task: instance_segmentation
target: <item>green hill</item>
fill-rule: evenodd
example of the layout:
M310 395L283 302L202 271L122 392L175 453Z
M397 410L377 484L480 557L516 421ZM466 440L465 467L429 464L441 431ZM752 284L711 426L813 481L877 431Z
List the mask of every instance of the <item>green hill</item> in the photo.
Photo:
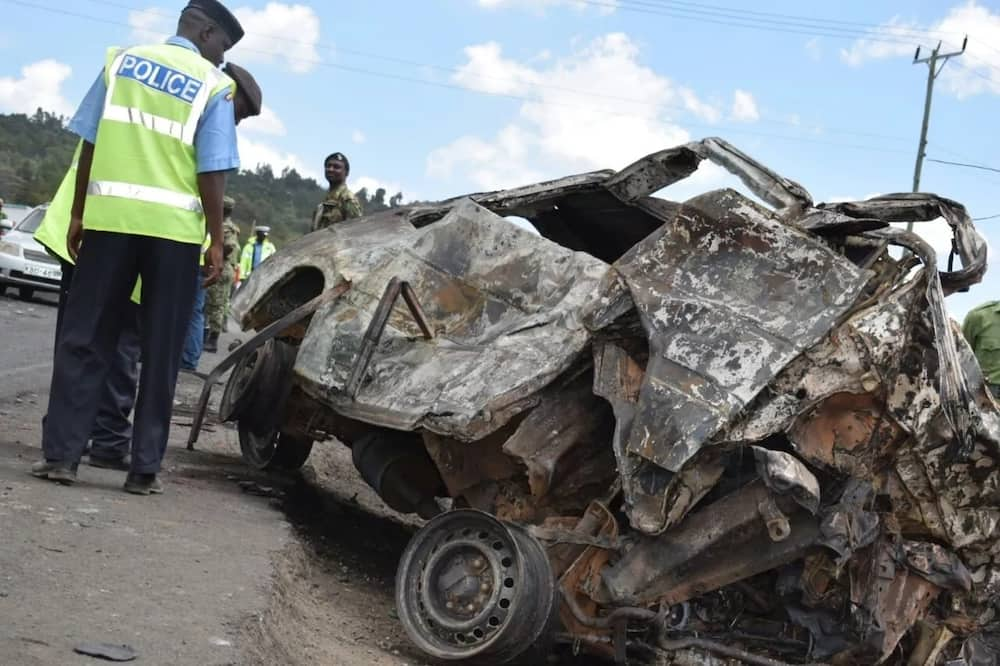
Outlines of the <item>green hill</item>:
M35 205L48 201L55 192L69 165L77 138L64 128L65 119L39 109L34 115L14 114L0 114L0 197L7 201ZM243 170L228 177L226 192L236 200L234 218L241 226L243 240L248 239L253 222L270 226L272 239L279 246L307 231L316 205L322 200L326 188L310 178L304 178L293 169L286 169L276 176L269 165L261 165L252 170ZM357 193L361 204L366 213L400 205L402 194L398 193L387 200L385 191L381 189L372 195L363 189Z

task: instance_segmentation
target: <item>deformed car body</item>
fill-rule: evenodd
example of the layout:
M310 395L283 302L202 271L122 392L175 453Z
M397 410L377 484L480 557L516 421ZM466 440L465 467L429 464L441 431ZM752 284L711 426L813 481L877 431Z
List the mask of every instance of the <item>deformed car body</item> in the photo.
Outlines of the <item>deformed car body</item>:
M232 302L242 326L259 333L218 368L234 366L219 411L224 420L237 420L244 457L259 468L303 465L314 441L336 438L352 448L357 469L391 507L428 518L401 558L397 581L399 617L418 648L435 658L476 663L527 663L555 637L623 662L629 656L658 663L985 664L1000 656L1000 416L970 349L946 314L944 297L980 281L986 269L986 245L960 204L935 195L903 194L850 203L815 204L803 186L779 176L722 140L711 138L649 155L619 172L604 171L503 191L386 211L306 235L260 265ZM677 204L651 195L691 174L706 158L728 169L765 203L724 188ZM939 272L933 248L895 224L940 219L950 224L961 269ZM538 235L503 218L530 220Z

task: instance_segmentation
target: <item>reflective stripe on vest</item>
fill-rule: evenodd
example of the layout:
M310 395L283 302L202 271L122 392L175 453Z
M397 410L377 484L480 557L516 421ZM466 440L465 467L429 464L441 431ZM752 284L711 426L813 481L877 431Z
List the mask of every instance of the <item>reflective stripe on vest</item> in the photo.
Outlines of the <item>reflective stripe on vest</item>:
M88 186L87 195L114 197L165 205L184 210L199 213L203 212L201 199L158 187L138 185L130 183L109 181L91 181Z
M197 182L197 160L194 143L197 126L214 94L235 93L235 83L194 51L175 45L158 45L108 51L104 76L108 87L98 133L84 217L85 229L151 236L184 243L201 244L205 234L205 218Z
M111 76L109 81L103 117L112 120L140 125L155 132L174 138L189 146L194 145L194 138L198 123L206 107L212 92L222 80L222 74L215 69L207 73L205 82L199 89L191 103L191 111L186 123L182 123L155 115L137 108L112 104L114 91L118 81L118 76ZM130 54L126 51L121 51L113 61L110 71L118 72L124 61Z

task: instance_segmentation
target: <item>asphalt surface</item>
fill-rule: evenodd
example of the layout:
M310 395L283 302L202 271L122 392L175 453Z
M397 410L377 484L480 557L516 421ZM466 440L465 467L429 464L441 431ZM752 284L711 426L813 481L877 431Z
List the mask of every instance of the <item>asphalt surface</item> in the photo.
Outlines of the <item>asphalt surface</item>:
M29 476L30 464L40 459L40 419L47 406L56 308L54 298L45 295L28 303L9 296L0 298L0 491L0 664L92 664L101 662L74 653L74 648L85 642L127 644L139 654L139 664L241 664L237 636L249 618L259 617L269 600L273 556L294 540L288 521L267 497L248 496L237 482L253 476L236 455L235 434L216 424L210 427L196 452L184 451L187 430L176 417L163 474L167 492L162 496L136 497L121 491L125 473L80 465L80 483L67 488ZM181 394L192 395L198 383L190 374L180 381L189 384ZM203 366L217 362L216 357L205 355Z
M30 301L24 301L15 297L16 291L12 290L0 296L0 383L0 404L28 393L38 393L46 390L51 377L52 349L56 312L57 295L40 293Z

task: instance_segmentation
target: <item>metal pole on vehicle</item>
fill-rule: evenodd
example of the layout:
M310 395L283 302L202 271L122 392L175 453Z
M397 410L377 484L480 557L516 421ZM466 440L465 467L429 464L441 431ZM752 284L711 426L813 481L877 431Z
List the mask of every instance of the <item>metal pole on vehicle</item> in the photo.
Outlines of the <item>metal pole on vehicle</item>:
M926 153L927 137L934 83L948 59L964 54L969 37L965 36L961 50L946 54L940 54L941 42L935 47L929 57L921 59L920 55L921 49L918 45L912 64L928 63L928 74L923 117L920 137L914 172L912 191L918 193L920 186L921 171ZM907 231L913 231L913 221L907 223Z

